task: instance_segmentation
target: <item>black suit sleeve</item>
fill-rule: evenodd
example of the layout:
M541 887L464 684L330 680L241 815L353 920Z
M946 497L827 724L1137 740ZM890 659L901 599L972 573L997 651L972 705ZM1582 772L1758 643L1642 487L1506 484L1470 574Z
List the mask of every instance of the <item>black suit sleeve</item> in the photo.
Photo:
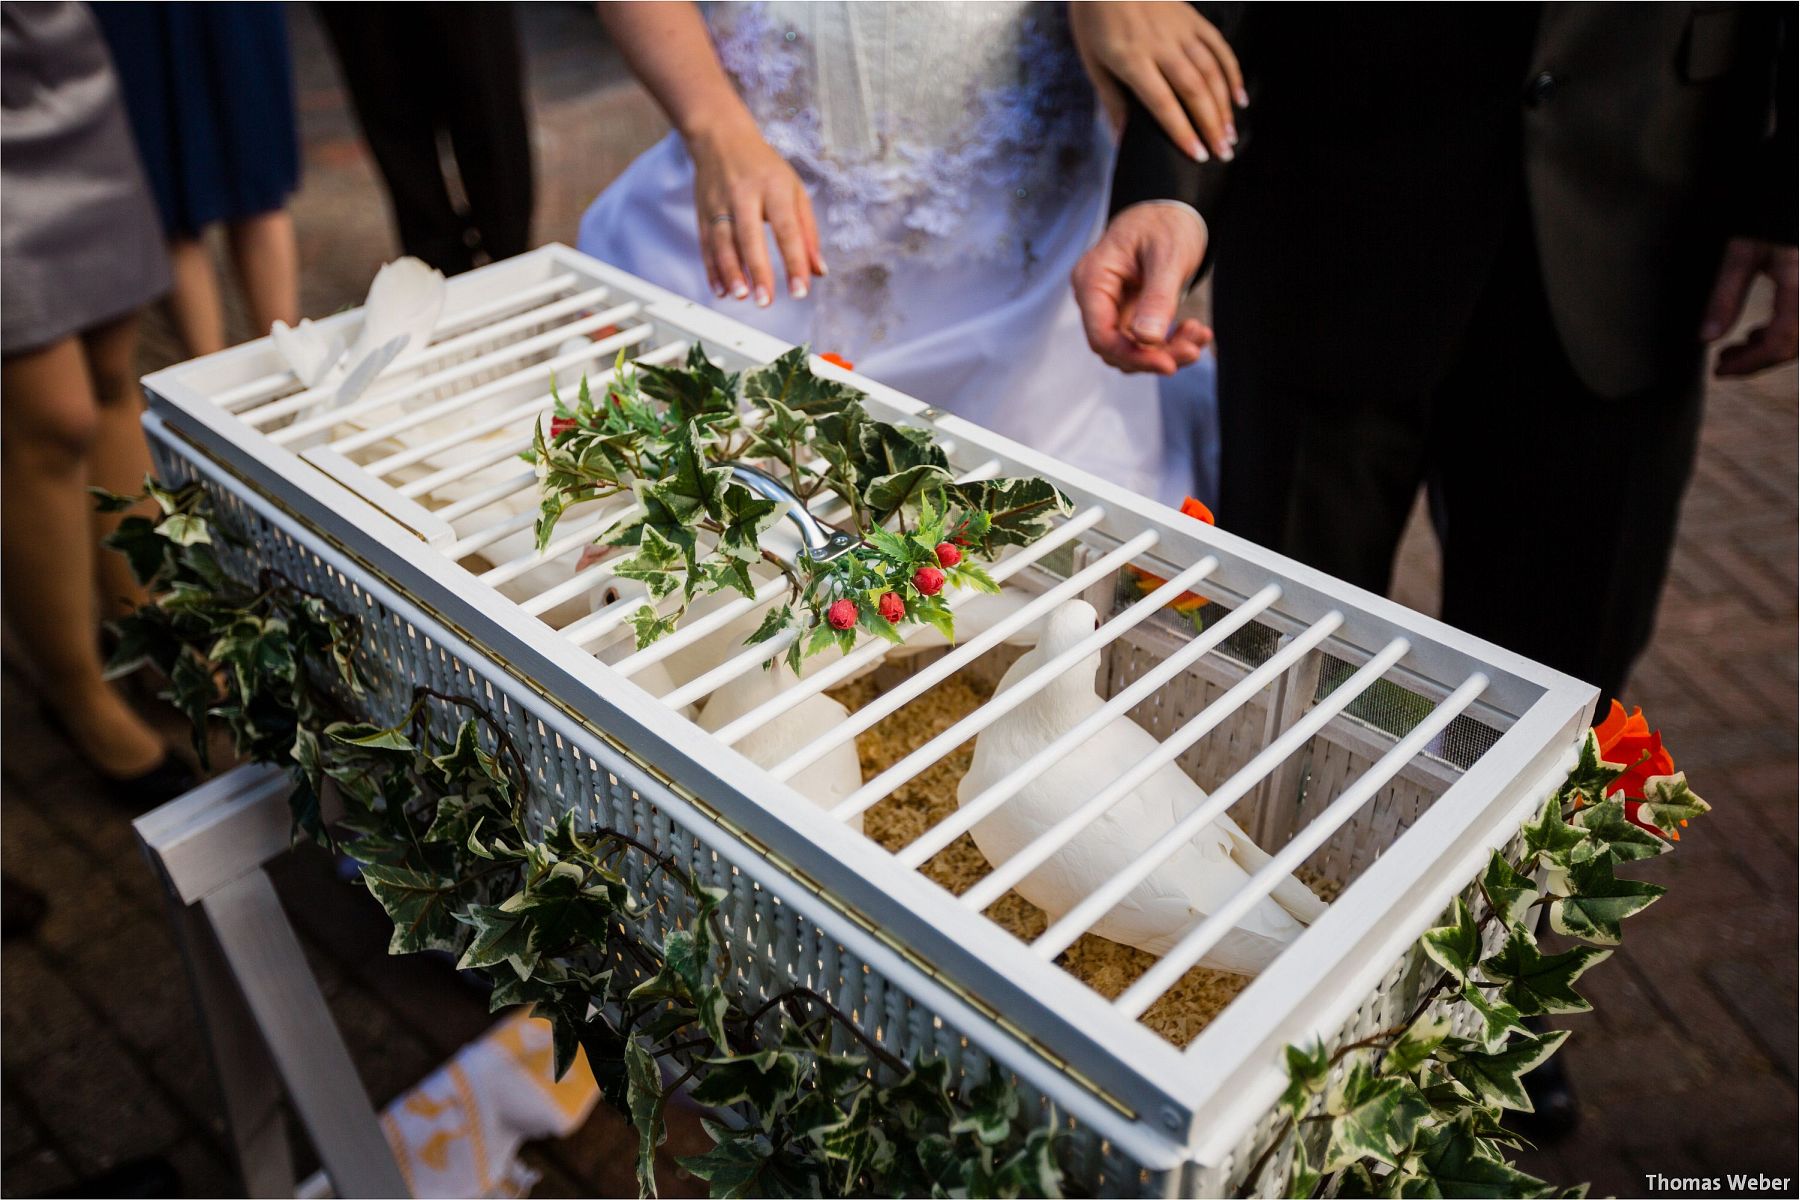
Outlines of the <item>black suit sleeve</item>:
M1769 39L1775 47L1775 60L1767 76L1772 92L1764 109L1769 125L1753 153L1744 207L1734 233L1794 245L1800 209L1800 159L1795 156L1797 75L1796 25L1792 8L1770 6L1780 13Z

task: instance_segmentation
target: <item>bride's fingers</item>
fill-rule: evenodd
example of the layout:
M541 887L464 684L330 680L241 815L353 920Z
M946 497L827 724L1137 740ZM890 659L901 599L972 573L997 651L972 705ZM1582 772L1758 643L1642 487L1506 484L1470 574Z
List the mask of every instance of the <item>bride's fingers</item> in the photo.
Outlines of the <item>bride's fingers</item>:
M1198 20L1198 35L1222 69L1231 91L1231 99L1240 107L1248 106L1249 100L1241 66L1227 40L1213 24L1197 14Z
M1197 39L1184 43L1182 48L1186 60L1202 77L1212 101L1212 106L1221 121L1228 144L1235 148L1236 136L1232 90L1224 70L1206 45Z
M1180 100L1154 63L1142 70L1135 71L1124 80L1175 144L1191 157L1204 162L1208 155Z
M807 296L812 261L791 192L784 197L778 193L771 196L766 216L787 271L789 294L797 300Z
M761 308L773 303L774 279L767 252L767 241L763 225L764 221L763 200L759 191L747 190L738 194L734 210L734 228L738 256L749 279L755 302Z
M734 228L735 218L718 220L718 215L707 215L703 212L702 219L708 222L701 240L708 250L710 270L716 277L722 290L721 295L727 292L740 301L749 295L749 289L736 250Z
M796 210L802 226L802 235L810 257L812 273L822 277L827 274L815 218L810 199L803 186L797 183L795 188L796 198Z
M1219 108L1213 90L1202 73L1190 60L1178 50L1173 52L1163 65L1163 72L1203 136L1209 149L1221 159L1229 160L1233 154L1228 118Z

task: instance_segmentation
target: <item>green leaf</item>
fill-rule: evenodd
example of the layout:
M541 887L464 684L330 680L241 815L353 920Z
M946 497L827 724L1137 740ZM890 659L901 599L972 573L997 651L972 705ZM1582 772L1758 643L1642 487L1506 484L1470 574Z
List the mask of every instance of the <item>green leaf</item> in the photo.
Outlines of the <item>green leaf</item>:
M389 954L404 954L427 950L460 951L464 934L456 916L460 887L455 878L409 867L365 865L360 873L364 885L383 907L394 924L388 950Z
M1049 531L1055 518L1073 513L1073 503L1049 482L1039 478L1007 478L955 484L948 490L963 506L986 514L986 529L977 540L989 557L999 548L1008 545L1028 545Z
M475 933L457 965L459 969L496 966L504 962L522 979L528 978L536 968L539 960L534 934L534 923L523 913L498 905L476 905L456 918L472 927Z
M1453 911L1453 922L1449 925L1430 929L1421 937L1421 946L1427 956L1460 981L1467 981L1481 950L1480 932L1466 903L1458 896Z
M625 621L633 627L635 635L635 648L640 650L674 631L677 627L685 608L664 616L653 604L645 604L629 612Z
M1291 1045L1284 1049L1289 1082L1280 1100L1280 1106L1297 1120L1304 1118L1315 1097L1323 1093L1326 1086L1330 1063L1330 1055L1323 1042L1319 1040L1310 1050Z
M1583 830L1572 825L1564 818L1561 803L1556 796L1548 797L1536 820L1524 824L1522 831L1528 853L1546 866L1567 865L1570 853L1583 843L1587 835Z
M1506 983L1500 997L1526 1016L1531 1016L1589 1011L1592 1006L1572 988L1574 983L1586 970L1610 955L1610 951L1590 946L1578 947L1559 954L1543 955L1524 928L1514 927L1500 951L1482 963L1482 969L1489 979Z
M1291 1200L1310 1200L1322 1177L1320 1172L1312 1168L1309 1162L1303 1138L1294 1138L1293 1143L1293 1155L1283 1194Z
M1520 874L1499 852L1494 851L1479 884L1495 912L1509 928L1523 923L1538 895L1535 883L1527 877Z
M1585 808L1576 814L1574 822L1588 833L1588 841L1571 855L1572 862L1604 857L1620 863L1658 856L1670 849L1670 843L1632 823L1626 815L1623 801L1615 797Z
M709 1068L692 1093L695 1103L718 1107L742 1103L749 1105L764 1130L770 1130L798 1091L801 1063L792 1053L771 1048L763 1051L728 1057L704 1059Z
M1423 1146L1417 1173L1401 1182L1398 1194L1407 1197L1464 1197L1497 1200L1544 1195L1545 1189L1543 1182L1490 1155L1461 1124L1451 1124L1428 1129L1423 1133Z
M1518 1010L1502 1000L1491 998L1473 983L1465 983L1461 991L1462 999L1482 1017L1481 1042L1490 1050L1498 1049L1513 1032L1526 1030Z
M1681 826L1711 810L1711 805L1690 790L1684 773L1676 773L1671 775L1653 777L1644 784L1644 798L1637 811L1637 819L1654 825L1670 836L1678 838Z
M746 372L743 378L743 395L753 404L765 404L772 399L796 412L811 414L835 412L860 400L862 393L847 384L815 375L810 367L808 350L795 346L769 365Z
M1539 1036L1527 1035L1513 1039L1497 1052L1486 1052L1474 1044L1456 1044L1445 1065L1447 1072L1480 1102L1518 1111L1532 1111L1532 1105L1521 1077L1548 1059L1568 1037L1568 1030L1555 1030Z
M873 478L866 487L864 494L865 503L878 520L907 508L916 507L934 491L939 491L954 478L945 467L932 462L916 463L899 471Z
M627 1101L630 1116L639 1138L636 1167L640 1196L656 1197L655 1149L666 1139L666 1127L662 1118L663 1104L662 1080L653 1058L638 1038L630 1038L626 1045Z
M1392 1166L1398 1165L1398 1156L1411 1142L1414 1129L1431 1109L1415 1089L1401 1079L1376 1074L1368 1051L1356 1051L1347 1058L1348 1068L1342 1081L1328 1093L1326 1108L1331 1117L1329 1137L1322 1168L1326 1173L1335 1172L1359 1160L1370 1159Z
M1630 764L1609 763L1602 759L1596 733L1591 729L1586 733L1577 763L1556 795L1559 803L1579 793L1591 800L1598 800L1604 796L1607 788L1630 768Z
M720 502L724 527L718 543L718 552L747 563L759 562L762 557L760 535L783 517L783 505L759 496L740 484L731 483L723 491Z
M703 1124L714 1133L716 1144L703 1155L680 1158L679 1163L697 1178L709 1183L709 1196L725 1198L771 1195L770 1189L763 1185L762 1178L770 1163L772 1148L767 1138L752 1129L739 1131L708 1121Z
M974 1088L968 1097L969 1107L950 1127L950 1134L969 1133L984 1145L997 1147L1008 1137L1018 1116L1020 1099L1016 1087L996 1073Z
M156 533L174 544L181 546L211 543L209 524L204 518L193 514L177 513L166 518L155 527Z
M769 640L790 626L794 619L792 608L785 604L776 608L772 608L766 612L762 621L757 628L746 640L745 645L757 644Z
M360 747L411 753L415 746L402 728L380 726L364 723L337 722L327 726L324 731L325 736L335 742Z
M1450 1024L1446 1018L1422 1014L1388 1049L1382 1063L1383 1072L1393 1075L1407 1075L1432 1057L1449 1034Z
M675 591L685 581L692 544L680 545L672 541L657 526L645 526L637 553L617 562L613 571L619 577L644 583L653 599L660 600Z
M1616 945L1621 939L1621 921L1645 908L1663 895L1666 889L1646 882L1615 878L1610 860L1602 858L1576 864L1570 869L1569 880L1573 892L1549 906L1551 926L1558 932L1601 945Z
M114 514L127 511L141 504L147 497L148 493L130 495L114 492L104 488L90 485L87 489L88 493L95 498L95 511L102 514Z

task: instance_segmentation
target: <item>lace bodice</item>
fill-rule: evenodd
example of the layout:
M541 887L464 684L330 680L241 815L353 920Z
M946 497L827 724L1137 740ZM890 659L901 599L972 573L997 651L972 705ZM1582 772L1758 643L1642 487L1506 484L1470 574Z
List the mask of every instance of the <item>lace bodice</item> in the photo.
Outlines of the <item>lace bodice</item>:
M901 255L930 264L981 258L1025 272L1033 265L1032 236L1079 192L1102 186L1104 137L1096 120L1094 97L1070 38L1063 4L990 2L790 2L709 4L706 15L721 58L771 145L796 167L811 192L831 273L878 273Z

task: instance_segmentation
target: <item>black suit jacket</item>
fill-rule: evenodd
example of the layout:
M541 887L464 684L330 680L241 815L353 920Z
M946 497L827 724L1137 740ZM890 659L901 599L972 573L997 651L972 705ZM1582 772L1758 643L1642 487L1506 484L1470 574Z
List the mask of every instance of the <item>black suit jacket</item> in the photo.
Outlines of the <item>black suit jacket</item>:
M1232 42L1245 70L1252 103L1238 118L1241 140L1235 162L1198 164L1181 154L1140 107L1129 117L1113 191L1114 210L1147 198L1178 198L1195 203L1210 225L1222 351L1260 354L1310 385L1377 388L1415 385L1436 377L1455 346L1512 221L1530 221L1555 324L1578 375L1601 395L1625 396L1694 367L1698 325L1726 236L1743 232L1792 242L1796 229L1793 6L1716 4L1302 5L1200 5Z

